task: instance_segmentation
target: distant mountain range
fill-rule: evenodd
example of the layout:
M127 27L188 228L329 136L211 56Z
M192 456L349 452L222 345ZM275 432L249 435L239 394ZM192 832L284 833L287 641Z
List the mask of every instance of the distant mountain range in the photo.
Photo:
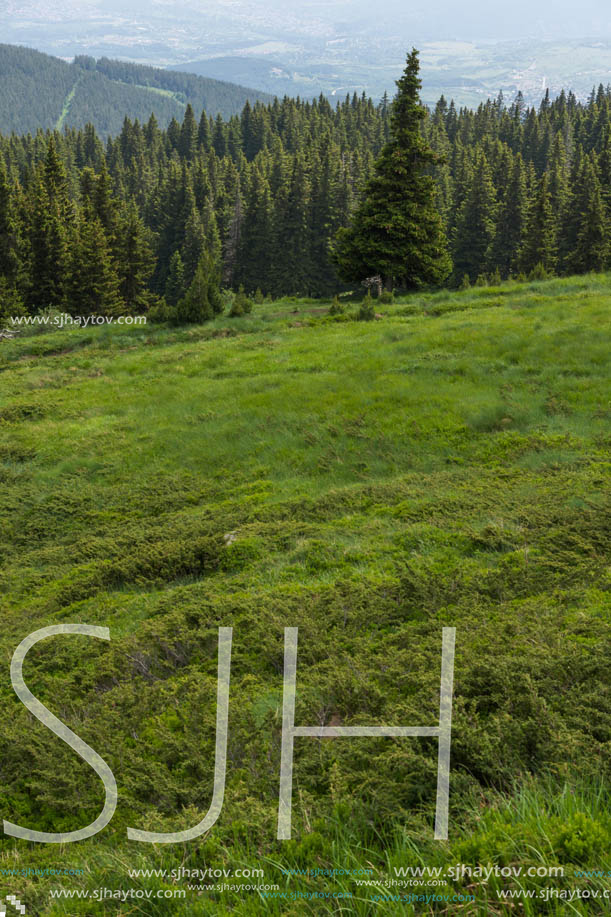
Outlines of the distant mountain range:
M147 121L153 111L161 126L165 127L174 116L181 121L188 102L198 114L203 109L213 116L220 113L226 118L242 110L246 100L270 102L272 97L265 93L226 82L189 74L111 60L80 56L72 63L23 47L0 44L0 134L33 132L40 128L82 127L88 122L92 122L101 136L118 134L125 117Z

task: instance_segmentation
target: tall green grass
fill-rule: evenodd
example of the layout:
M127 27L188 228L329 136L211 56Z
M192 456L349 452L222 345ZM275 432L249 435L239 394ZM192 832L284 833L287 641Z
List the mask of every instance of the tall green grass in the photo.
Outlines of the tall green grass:
M259 305L251 316L189 328L100 328L28 334L0 343L0 605L4 675L0 680L0 732L3 748L0 812L4 818L43 830L68 830L95 818L103 798L95 775L17 703L7 667L16 644L34 629L57 622L108 625L112 639L104 648L83 638L49 640L27 659L25 676L32 690L109 762L119 782L120 804L110 827L90 841L60 848L4 839L0 847L0 892L21 895L31 914L410 913L410 904L372 900L377 891L344 877L285 877L282 868L369 868L384 882L399 865L561 865L565 878L529 880L527 888L609 889L608 877L578 877L576 870L609 871L609 642L608 503L609 407L608 336L611 277L598 276L410 296L380 308L382 319L360 323L355 302L338 321L323 303L291 300ZM431 740L297 740L295 751L294 838L280 845L275 839L281 729L283 627L299 626L298 723L432 724L437 718L441 627L457 627L449 843L432 841L437 749ZM264 900L255 892L190 892L184 901L51 901L49 889L157 888L156 880L129 878L128 869L182 865L264 865L266 881L297 892L348 891L352 899ZM126 840L126 826L168 831L197 823L210 803L214 748L217 627L234 626L228 782L222 816L207 837L180 849L139 845ZM521 914L604 913L596 901L500 901L495 877L487 882L449 882L447 891L474 894L474 903L417 904L414 913ZM83 867L84 877L6 878L1 868Z

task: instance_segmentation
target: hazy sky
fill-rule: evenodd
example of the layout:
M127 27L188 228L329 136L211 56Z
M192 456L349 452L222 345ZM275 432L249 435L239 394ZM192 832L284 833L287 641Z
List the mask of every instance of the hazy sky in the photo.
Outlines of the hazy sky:
M380 0L374 4L354 0L355 5L378 16L378 11L392 12L399 21L424 31L429 38L441 33L449 37L479 38L566 37L594 37L600 34L611 35L611 4L606 0L551 0L505 0L501 2L497 0L438 0L407 2L400 0Z
M378 28L382 22L390 28L400 26L414 31L418 37L434 38L542 38L611 36L611 2L604 0L504 0L426 0L285 0L280 4L302 18L309 13L326 21L341 22L356 16ZM254 6L263 8L277 5L276 0L234 0L230 6L237 14Z

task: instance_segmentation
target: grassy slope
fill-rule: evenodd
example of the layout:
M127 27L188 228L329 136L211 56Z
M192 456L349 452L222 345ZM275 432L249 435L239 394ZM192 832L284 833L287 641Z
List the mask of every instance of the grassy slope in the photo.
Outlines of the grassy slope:
M75 95L78 84L78 80L77 80L70 91L67 95L64 101L61 113L55 125L54 129L57 131L61 131L70 110L71 105Z
M0 539L3 675L1 811L4 818L44 830L69 830L94 818L103 799L96 776L19 705L9 684L8 663L14 646L37 626L76 621L110 626L111 645L78 637L56 638L32 653L25 670L32 690L109 762L119 782L120 804L112 824L92 841L63 848L3 840L1 867L84 866L85 879L9 880L3 890L23 894L34 914L91 914L91 905L49 902L48 888L160 887L160 880L130 880L125 866L265 864L267 882L286 884L274 863L337 868L371 865L383 878L391 864L559 863L567 867L566 887L611 886L574 878L573 867L608 868L611 833L607 792L597 782L608 768L611 731L609 696L608 508L604 505L609 442L608 329L611 278L597 277L407 299L384 309L384 319L373 323L331 322L315 304L285 302L257 307L252 316L186 330L109 328L38 335L0 344ZM450 843L431 840L436 751L433 740L297 740L292 842L274 842L281 727L283 627L300 625L297 723L434 724L437 715L441 626L458 627ZM184 850L128 843L126 825L167 831L197 823L209 805L213 769L217 627L234 625L227 790L221 818L207 839ZM339 901L262 902L255 895L189 894L187 902L146 904L148 914L218 914L221 900L241 913L339 913ZM378 903L347 880L292 879L290 890L351 890L350 913L411 913L409 904ZM505 913L493 883L472 885L476 907L437 905L445 913ZM567 913L539 902L526 903L522 913ZM145 913L109 901L95 913ZM574 913L599 912L574 901Z

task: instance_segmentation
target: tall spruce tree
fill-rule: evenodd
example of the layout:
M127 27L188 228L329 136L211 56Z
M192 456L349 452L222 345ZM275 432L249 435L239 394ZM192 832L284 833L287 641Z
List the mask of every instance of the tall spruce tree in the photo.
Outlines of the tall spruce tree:
M587 162L580 145L577 145L571 166L568 181L568 194L565 199L559 227L559 258L562 271L566 273L573 270L573 259L582 222L583 214L586 208L587 200L587 190L584 183L587 179L586 172Z
M48 142L47 149L43 172L44 176L44 182L48 197L52 202L56 203L63 217L69 208L68 197L68 181L65 167L58 153L55 139L52 135Z
M70 247L68 230L59 205L55 200L50 200L45 183L38 179L33 189L32 213L29 228L30 269L26 295L26 300L29 311L36 312L46 308L63 308L66 304L67 283L69 274Z
M575 249L567 258L567 266L571 272L582 273L593 271L603 271L609 266L610 252L609 223L603 199L602 190L596 167L595 154L593 153L585 159L583 173L584 180L580 204L580 211Z
M551 148L549 165L550 187L551 202L558 229L558 225L566 206L569 192L568 174L569 170L564 142L561 134L557 132Z
M210 151L211 143L211 136L210 123L206 111L204 110L201 115L198 128L198 145L206 152Z
M150 235L138 213L134 203L126 207L119 219L117 229L117 263L119 283L119 294L128 312L139 313L149 308L151 296L148 290L148 282L154 269L154 258Z
M220 270L210 253L204 252L201 257L191 283L185 295L179 300L173 315L174 321L178 323L201 323L209 320L221 312L223 307L219 288L220 278Z
M553 273L556 268L557 249L556 226L549 187L549 175L545 172L540 180L538 192L531 205L523 246L519 254L519 265L521 270L528 273L540 265L547 273Z
M184 241L182 248L182 258L184 266L186 283L190 284L195 274L198 265L206 246L206 237L204 227L200 215L193 204L186 223Z
M119 278L111 257L110 246L101 222L98 217L88 220L83 220L80 224L76 243L72 250L72 255L69 278L69 292L67 308L70 313L77 316L102 315L111 316L120 314L124 307L119 292Z
M601 150L598 159L598 171L601 183L601 187L606 210L608 217L611 218L611 124L608 123L601 140Z
M450 273L452 267L441 218L435 207L435 189L430 170L436 161L436 156L422 135L421 126L426 114L419 97L421 87L418 52L414 49L408 57L405 71L397 83L398 90L393 106L390 128L390 137L375 164L375 174L366 185L363 198L353 215L350 226L339 231L332 255L343 279L351 283L373 275L380 275L388 288L398 285L408 288L441 283Z
M491 266L491 251L495 233L496 205L496 193L492 180L490 168L484 152L480 150L471 173L466 196L458 212L453 243L454 271L456 280L460 282L467 274L472 282Z
M238 253L240 248L244 214L241 182L238 174L235 188L233 192L233 199L229 215L223 249L223 278L226 283L234 285L238 263Z
M198 136L198 129L191 104L189 103L186 108L180 132L178 151L181 157L189 161L193 159L197 148Z
M336 208L336 191L337 173L334 167L333 151L328 148L323 151L321 164L315 163L315 172L317 179L312 188L310 221L311 229L311 274L310 289L316 295L322 295L334 285L336 273L334 265L330 262L328 240L339 226Z
M114 242L117 218L117 206L112 191L112 182L105 162L104 162L96 181L94 200L95 213L100 221L108 239L111 244Z
M170 262L168 275L165 287L165 298L169 307L175 307L186 291L185 274L183 262L179 251L175 251L171 257Z
M273 242L273 215L269 185L265 177L257 167L252 169L241 226L234 276L234 283L237 287L240 283L248 284L249 289L260 289L268 293L271 277L271 257Z
M278 199L274 220L275 224L275 237L272 251L273 265L273 293L307 294L310 290L312 279L309 222L311 183L307 174L305 159L301 152L294 156L292 173L286 186Z
M218 226L217 216L211 200L207 198L202 209L202 225L204 230L205 248L211 255L215 262L220 261L222 250L221 239Z
M517 266L518 253L521 247L526 224L528 199L527 195L524 164L519 152L514 160L510 178L504 200L499 210L495 236L490 261L491 267L498 268L502 277L506 279Z
M227 153L227 129L219 112L214 123L214 128L212 140L212 145L217 157L222 158Z
M0 277L4 277L8 285L12 286L16 283L20 265L18 224L13 201L13 197L6 170L4 159L0 154Z

